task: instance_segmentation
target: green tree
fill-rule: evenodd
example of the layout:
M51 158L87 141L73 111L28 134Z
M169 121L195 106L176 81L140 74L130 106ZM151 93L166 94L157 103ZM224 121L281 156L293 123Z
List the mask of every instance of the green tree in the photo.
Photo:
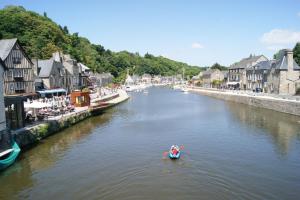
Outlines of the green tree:
M29 57L34 58L46 59L50 58L53 52L58 51L62 51L69 54L76 60L85 64L95 72L111 72L115 77L115 81L122 81L126 75L126 69L131 69L129 70L140 75L147 73L154 75L160 74L163 75L174 75L181 74L183 69L185 69L185 75L191 77L198 74L203 69L195 66L191 66L181 62L177 62L161 56L155 56L147 52L143 57L138 53L132 53L125 51L117 52L113 52L99 44L93 44L86 38L82 37L77 33L70 34L67 25L63 27L57 24L47 17L47 13L40 15L31 11L26 11L23 7L15 6L8 6L1 10L0 11L0 38L18 38L21 44L24 48Z
M219 64L220 63L216 63L212 65L211 68L212 69L217 69L221 71L228 70L228 68Z
M295 46L293 50L294 59L297 64L300 65L300 43L298 42Z

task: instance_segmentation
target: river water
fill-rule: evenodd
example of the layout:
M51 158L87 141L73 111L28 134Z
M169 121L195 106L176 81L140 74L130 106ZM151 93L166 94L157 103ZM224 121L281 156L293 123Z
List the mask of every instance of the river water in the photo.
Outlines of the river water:
M224 101L196 94L186 94L166 88L150 88L148 94L140 93L131 93L131 99L99 116L87 119L76 125L44 140L37 146L23 153L14 165L0 174L0 199L146 199L300 199L300 118L282 113ZM163 157L163 153L173 144L184 145L182 156L179 160L171 160Z

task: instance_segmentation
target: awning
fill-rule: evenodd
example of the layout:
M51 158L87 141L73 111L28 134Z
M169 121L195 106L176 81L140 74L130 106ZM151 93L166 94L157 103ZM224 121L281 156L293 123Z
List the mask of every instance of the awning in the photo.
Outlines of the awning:
M227 82L227 85L235 85L240 84L240 82Z
M24 104L24 108L33 108L38 109L40 108L51 107L51 104L40 102L35 101L32 103L25 102Z
M66 93L67 91L65 89L61 88L57 89L52 89L48 90L36 91L40 94L51 94L62 93Z

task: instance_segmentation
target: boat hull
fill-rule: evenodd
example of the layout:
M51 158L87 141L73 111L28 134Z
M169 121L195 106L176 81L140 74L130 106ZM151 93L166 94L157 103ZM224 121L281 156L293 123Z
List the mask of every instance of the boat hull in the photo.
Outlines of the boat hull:
M171 153L169 153L169 158L172 159L179 159L180 157L180 153L181 155L180 151L175 155L174 155Z
M20 152L20 149L17 143L15 142L14 141L13 148L12 146L13 150L5 159L0 159L0 170L4 170L5 169L14 163Z

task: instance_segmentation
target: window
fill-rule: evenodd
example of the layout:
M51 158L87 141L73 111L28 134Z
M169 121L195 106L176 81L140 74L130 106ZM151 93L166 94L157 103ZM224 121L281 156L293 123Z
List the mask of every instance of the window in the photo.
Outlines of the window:
M79 104L84 103L85 99L84 96L79 96L77 97L76 98L76 104Z
M10 91L13 91L14 89L14 84L10 84Z
M24 76L23 73L24 71L21 69L15 69L14 74L15 79L17 77L23 77Z
M14 57L12 58L13 60L13 64L21 64L21 57Z

